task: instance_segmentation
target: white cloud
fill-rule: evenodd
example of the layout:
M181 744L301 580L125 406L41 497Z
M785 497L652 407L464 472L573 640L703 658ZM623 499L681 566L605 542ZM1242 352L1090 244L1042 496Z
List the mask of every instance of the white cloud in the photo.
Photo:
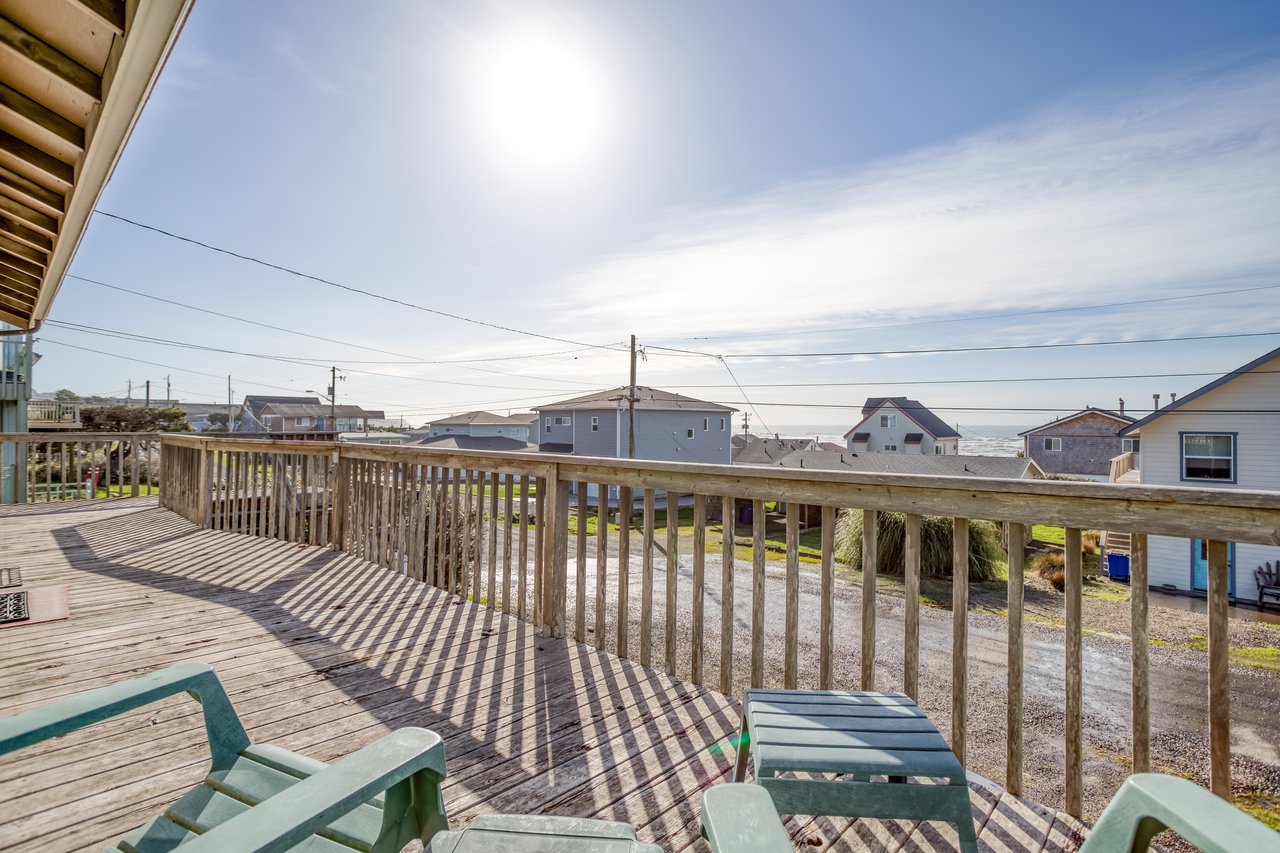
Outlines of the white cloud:
M1276 181L1280 155L1280 63L1271 62L1224 74L1198 71L1123 94L1095 93L1058 104L1031 118L845 175L783 186L754 198L675 216L650 243L608 258L562 282L556 301L573 326L606 338L634 330L653 337L729 334L900 317L1076 304L1221 287L1224 281L1280 271L1280 184ZM606 299L583 299L581 295L605 293Z

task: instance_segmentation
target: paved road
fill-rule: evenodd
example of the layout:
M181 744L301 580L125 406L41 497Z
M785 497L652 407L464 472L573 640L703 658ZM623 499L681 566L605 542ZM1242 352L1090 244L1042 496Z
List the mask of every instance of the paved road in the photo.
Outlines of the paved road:
M1086 635L1083 648L1086 755L1087 811L1095 814L1122 779L1130 743L1129 639ZM1027 622L1024 631L1025 763L1027 794L1049 805L1062 804L1063 631L1048 625ZM1153 757L1158 766L1207 771L1207 654L1181 649L1151 649ZM969 614L969 766L995 780L1004 780L1007 647L1008 622L1003 616L975 611ZM1250 669L1233 669L1231 697L1236 780L1257 786L1280 773L1280 730L1273 723L1279 695L1276 678ZM920 608L921 703L944 734L950 731L952 613L929 607ZM838 576L835 589L836 685L856 689L860 671L861 588ZM903 657L903 600L897 591L881 592L877 609L877 688L901 690ZM802 563L799 589L800 687L817 687L820 585L815 566ZM782 685L785 582L783 564L770 562L765 583L765 681ZM742 690L750 672L751 563L737 560L734 577L734 692ZM707 685L718 686L721 639L720 559L708 553L703 645ZM689 677L692 573L690 556L681 555L677 578L678 674ZM661 667L665 659L666 556L660 552L654 556L653 665ZM642 564L633 538L629 574L630 656L638 659ZM611 649L616 637L617 558L613 553L608 560L606 638ZM594 624L596 558L589 547L585 603L588 629ZM574 619L575 561L570 555L569 629Z

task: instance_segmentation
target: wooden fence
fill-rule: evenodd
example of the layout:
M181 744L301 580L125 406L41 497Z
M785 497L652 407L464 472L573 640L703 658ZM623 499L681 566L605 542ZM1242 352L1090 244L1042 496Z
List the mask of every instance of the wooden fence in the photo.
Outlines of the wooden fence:
M1008 524L1007 789L1020 794L1023 775L1023 562L1026 524L1065 527L1065 807L1080 816L1083 798L1082 529L1107 529L1132 533L1132 760L1135 773L1151 767L1147 624L1147 535L1208 538L1209 662L1208 697L1212 790L1230 798L1230 748L1227 622L1229 541L1280 544L1280 494L1073 482L860 474L524 454L165 436L162 503L201 526L336 548L529 621L549 635L564 635L731 692L739 662L749 667L749 684L792 687L877 689L876 574L864 572L858 639L861 666L855 684L836 684L835 517L841 508L862 511L864 566L876 566L877 512L905 512L903 687L914 698L920 686L921 521L925 515L953 517L954 565L968 566L968 519L985 519ZM968 576L962 570L952 577L951 744L963 762L969 725ZM801 667L800 645L816 639L800 629L800 512L818 506L822 522L816 666ZM786 502L781 675L766 671L766 650L780 639L766 623L766 502ZM749 571L727 524L720 546L718 579L708 573L707 536L709 506L729 517L744 502L752 507ZM750 648L734 648L735 573L750 571ZM666 524L664 541L658 542L658 512L690 507L693 552L682 558L678 524ZM610 528L610 513L619 511L623 523ZM681 560L692 571L687 583L680 574ZM718 625L707 604L720 605ZM655 601L658 579L666 594Z
M157 433L90 432L58 433L29 432L25 433L0 433L0 444L16 447L16 476L10 501L17 503L54 502L140 496L158 488L161 453L161 435Z

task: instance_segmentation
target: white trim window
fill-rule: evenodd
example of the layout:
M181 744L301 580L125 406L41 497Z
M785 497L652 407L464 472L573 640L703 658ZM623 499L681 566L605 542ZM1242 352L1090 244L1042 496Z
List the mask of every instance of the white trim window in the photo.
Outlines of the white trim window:
M934 451L935 455L943 455L943 449L941 445L935 444Z
M591 416L591 432L599 432L599 416Z
M1043 450L1053 452L1060 452L1062 449L1062 439L1059 437L1043 437Z
M880 414L880 428L896 428L896 414Z
M1136 438L1122 438L1122 453L1138 452L1140 447L1140 439Z
M702 420L702 427L703 431L709 431L709 418L704 417Z
M310 425L310 418L308 417L298 416L300 417L295 417L295 426L302 427Z
M695 436L695 430L692 428L687 428L687 438L692 440Z
M883 449L887 452L895 452L898 450L898 446L895 444L885 444Z
M560 426L572 426L572 416L557 416L554 420L555 425Z
M548 416L544 418L545 432L550 434L552 427L552 417Z
M1181 437L1182 465L1181 475L1183 480L1208 480L1230 482L1236 481L1236 435L1229 433L1215 434L1183 433Z
M722 417L718 420L720 420L720 431L725 431L726 427L726 419Z

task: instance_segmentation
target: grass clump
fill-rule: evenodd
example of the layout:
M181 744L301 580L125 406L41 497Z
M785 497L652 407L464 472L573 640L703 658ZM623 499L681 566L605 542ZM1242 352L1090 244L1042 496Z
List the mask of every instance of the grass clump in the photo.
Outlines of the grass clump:
M989 521L969 520L969 580L978 582L991 581L1000 578L1005 567L1006 557L998 526ZM921 577L926 578L950 578L953 573L953 523L950 517L923 516L921 527ZM880 512L877 516L877 572L885 574L902 576L905 564L905 517L904 513ZM835 533L835 557L858 571L863 571L862 511L845 509L839 513Z
M1042 578L1048 581L1060 592L1065 589L1065 562L1063 554L1059 552L1045 552L1037 555L1032 561L1032 569Z

